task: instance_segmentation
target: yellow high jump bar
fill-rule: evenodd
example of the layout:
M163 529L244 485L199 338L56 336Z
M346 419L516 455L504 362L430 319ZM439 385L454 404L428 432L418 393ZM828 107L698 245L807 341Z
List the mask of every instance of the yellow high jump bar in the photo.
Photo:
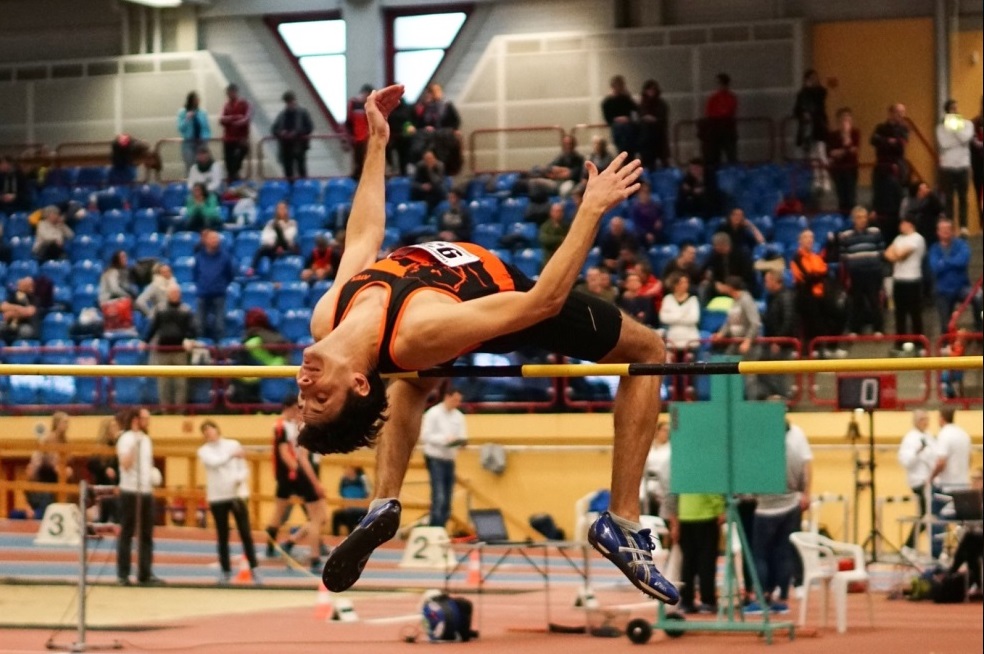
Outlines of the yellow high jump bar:
M609 364L540 364L493 366L459 366L435 368L413 372L385 374L386 378L478 378L505 377L546 378L600 376L622 376L752 374L841 373L921 371L932 370L971 370L984 368L984 357L976 356L955 357L873 358L868 359L761 361L657 364L653 363ZM0 364L0 376L63 376L128 378L139 377L162 378L293 378L298 372L298 366L190 365L131 365L11 364Z

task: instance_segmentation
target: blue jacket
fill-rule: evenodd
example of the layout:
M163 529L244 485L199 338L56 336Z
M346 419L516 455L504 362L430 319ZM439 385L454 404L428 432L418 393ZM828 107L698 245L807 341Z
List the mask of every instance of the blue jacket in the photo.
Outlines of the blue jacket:
M929 264L935 279L935 292L949 298L955 298L969 291L970 284L968 270L971 254L970 247L964 239L954 238L951 242L950 247L945 250L940 243L934 243L929 250Z
M198 297L208 299L219 297L225 297L228 287L235 278L235 269L232 257L222 248L213 253L208 253L203 247L195 255L194 279L197 289Z
M207 113L201 108L197 109L194 120L189 120L186 118L187 110L183 107L177 111L177 129L182 138L186 140L192 140L194 137L194 129L193 124L196 120L200 125L200 134L202 141L211 138L211 131L209 125Z

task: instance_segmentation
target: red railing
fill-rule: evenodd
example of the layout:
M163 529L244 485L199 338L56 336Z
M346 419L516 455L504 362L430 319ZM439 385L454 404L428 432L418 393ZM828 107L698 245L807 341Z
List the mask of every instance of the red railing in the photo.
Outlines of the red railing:
M984 274L976 282L973 287L958 307L954 311L947 325L947 331L952 333L956 331L958 322L961 316L971 304L975 295L981 288L984 281Z
M473 174L491 173L528 170L535 165L544 165L552 159L560 149L561 141L565 134L564 129L557 125L540 125L534 126L477 129L472 131L468 136L469 165ZM530 156L528 151L532 150L537 158L530 161L514 162L512 158L504 165L489 166L479 166L479 157L485 158L484 150L480 149L478 141L486 136L495 136L499 141L494 148L489 149L488 157L498 162L503 156L515 157L521 155ZM533 145L527 140L533 135L550 138L543 138L544 146ZM510 145L513 135L521 135L522 143L521 148ZM552 148L548 157L540 157L539 148ZM527 152L516 152L524 147ZM556 144L552 142L552 137L556 139Z
M968 371L942 370L936 372L937 386L937 395L940 401L946 404L960 405L964 408L978 407L984 403L980 393L984 381L980 371ZM947 356L960 354L972 354L971 350L980 355L984 347L984 333L978 332L972 333L965 332L943 334L936 341L936 353L940 356ZM976 383L972 384L967 383L967 377L974 376ZM968 393L968 389L976 389L976 393ZM958 344L962 347L954 348Z
M257 169L258 178L262 180L271 179L285 179L281 174L268 174L267 147L272 146L277 147L278 138L271 136L261 138L256 149ZM321 143L342 153L348 153L351 149L351 144L349 136L343 133L331 133L327 134L312 134L307 137L311 145ZM344 157L343 169L335 172L335 174L311 174L310 169L306 178L311 179L324 179L342 176L349 176L351 172L349 157ZM309 159L308 164L309 170L311 165L310 156L311 151L309 149L308 154ZM276 162L278 157L274 153L271 158ZM269 171L274 170L270 166Z
M897 349L898 356L922 356L930 352L931 344L926 336L919 334L915 335L893 335L823 336L815 338L807 344L809 356L813 357L820 347L835 348L856 346L860 344L880 344ZM929 400L932 376L928 370L923 372L898 373L894 376L906 375L910 380L918 376L922 378L919 384L921 392L919 396L909 397L897 395L897 407L902 410L911 405L923 406ZM808 396L811 402L819 406L836 406L837 402L835 387L831 396L819 396L818 373L809 373L807 381L809 388ZM905 347L908 342L912 347ZM894 348L900 343L901 348Z

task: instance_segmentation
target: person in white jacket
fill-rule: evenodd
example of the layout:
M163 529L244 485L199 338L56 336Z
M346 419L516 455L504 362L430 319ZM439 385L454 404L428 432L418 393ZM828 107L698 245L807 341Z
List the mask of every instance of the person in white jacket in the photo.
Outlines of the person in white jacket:
M923 410L915 410L913 414L913 427L903 437L898 452L898 461L905 470L908 485L917 498L920 519L924 517L927 511L927 496L930 491L932 478L935 472L939 455L934 438L928 431L929 419L927 412ZM904 546L914 550L917 546L921 525L916 522Z
M187 184L190 189L197 183L204 183L209 193L220 193L225 177L224 165L214 159L207 145L202 145L197 149L194 163L189 167Z
M459 449L467 443L467 430L463 414L459 409L462 399L461 392L449 386L443 395L443 400L426 411L423 417L420 438L431 483L431 499L430 526L443 527L449 518L455 477L455 462Z
M675 350L687 350L696 348L699 344L700 337L698 327L700 316L700 304L698 298L690 293L690 281L688 276L678 272L673 272L667 279L667 288L671 291L662 301L659 313L659 321L666 329L665 341L669 347Z
M258 566L246 502L248 470L245 461L245 454L240 442L222 436L217 424L211 420L206 420L201 423L200 429L205 442L198 450L197 454L206 471L206 498L215 523L221 572L220 583L227 583L231 576L229 545L229 514L233 516L241 539L243 550L256 581L255 570Z
M967 227L968 209L967 193L971 160L969 145L974 135L973 122L959 115L956 100L948 99L944 106L944 118L936 128L936 136L939 149L939 187L944 200L946 215L952 218L958 218L960 226ZM954 196L956 194L959 214L954 216Z
M273 216L262 229L260 246L254 255L248 273L251 277L258 266L261 259L268 258L271 262L284 255L296 254L300 251L297 243L298 229L296 221L290 215L290 208L286 201L281 201L276 205Z

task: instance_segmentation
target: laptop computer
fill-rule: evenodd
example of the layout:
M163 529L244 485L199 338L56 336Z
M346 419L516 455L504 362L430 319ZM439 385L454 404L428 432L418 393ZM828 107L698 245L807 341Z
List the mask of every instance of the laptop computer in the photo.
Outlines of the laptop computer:
M963 520L967 521L984 519L984 496L981 489L967 489L952 491L948 493L952 498L954 514L951 516L947 518L958 521Z
M502 514L499 509L474 509L469 512L470 519L475 528L477 540L487 544L494 545L512 544L516 545L528 542L511 540Z

